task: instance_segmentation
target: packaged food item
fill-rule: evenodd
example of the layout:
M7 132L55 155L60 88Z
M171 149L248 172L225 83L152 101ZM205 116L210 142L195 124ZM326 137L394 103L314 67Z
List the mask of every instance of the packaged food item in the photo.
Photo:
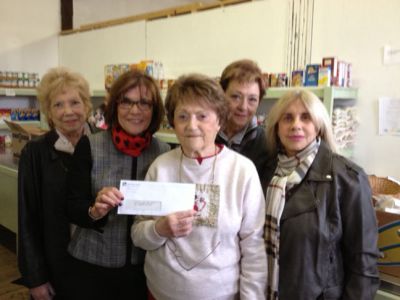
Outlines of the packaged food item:
M285 87L287 86L288 78L287 74L285 73L278 73L277 76L277 86L280 87Z
M347 85L345 86L349 87L352 87L352 65L353 64L349 63L347 65Z
M304 84L304 70L294 70L293 72L292 70L291 86L303 86Z
M339 85L338 78L338 61L337 57L324 57L322 60L322 66L325 67L330 67L331 71L331 85Z
M278 78L277 74L271 73L269 76L269 86L272 87L277 87L278 85Z
M338 61L338 73L337 86L339 86L343 87L347 86L347 63L344 61Z
M105 86L106 90L110 89L114 81L122 74L126 72L130 69L130 65L128 64L110 64L105 66Z
M305 80L304 85L307 86L318 86L318 74L320 66L319 64L310 64L306 66L305 75Z
M331 71L330 67L321 67L319 68L318 77L318 86L330 86L331 84Z
M270 87L269 86L269 74L267 73L262 73L262 77L265 89L266 88Z

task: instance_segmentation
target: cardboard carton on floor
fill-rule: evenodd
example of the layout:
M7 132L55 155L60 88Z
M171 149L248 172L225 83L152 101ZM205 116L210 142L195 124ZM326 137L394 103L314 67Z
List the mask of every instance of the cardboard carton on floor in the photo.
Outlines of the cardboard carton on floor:
M44 130L37 126L17 123L15 122L4 120L10 129L12 134L12 152L15 157L19 157L23 148L28 141L37 138L48 131Z
M392 212L376 210L376 214L378 223L378 229L379 233L378 240L378 245L381 257L378 261L378 265L380 272L388 274L393 276L400 277L400 215Z

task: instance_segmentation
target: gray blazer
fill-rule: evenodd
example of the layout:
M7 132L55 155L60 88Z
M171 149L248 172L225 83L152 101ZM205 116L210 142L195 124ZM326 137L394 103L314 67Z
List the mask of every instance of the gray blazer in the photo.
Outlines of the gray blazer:
M94 264L106 267L121 267L126 264L127 249L132 248L131 259L132 264L143 264L144 256L144 251L126 243L130 242L130 227L128 221L129 216L117 215L117 208L111 210L105 219L98 222L97 227L88 215L88 208L93 203L98 191L105 186L112 186L119 187L120 179L131 179L133 158L117 150L113 144L110 131L105 131L88 137L88 144L81 140L75 151L79 165L75 172L71 172L70 184L72 191L69 198L69 202L82 203L78 205L71 205L69 212L72 218L77 224L88 228L78 227L74 232L68 249L72 256L81 260ZM169 150L169 145L160 141L153 137L151 144L136 160L136 180L143 180L150 165L157 156ZM85 196L85 187L75 181L86 182L82 176L90 176L91 195ZM90 197L85 206L83 198Z

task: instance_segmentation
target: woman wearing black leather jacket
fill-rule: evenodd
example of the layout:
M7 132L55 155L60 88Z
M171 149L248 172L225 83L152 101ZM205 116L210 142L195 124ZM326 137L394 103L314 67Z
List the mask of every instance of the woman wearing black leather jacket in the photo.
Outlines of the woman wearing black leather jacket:
M86 122L92 108L88 83L80 74L74 73L67 69L61 67L49 70L43 77L37 91L41 109L47 120L51 130L37 140L31 141L24 147L20 157L18 175L18 259L19 269L22 276L20 282L29 288L32 298L36 300L59 299L75 299L72 281L74 275L72 271L74 260L68 253L67 249L70 238L70 226L66 213L66 177L74 148L81 136L90 132Z
M270 112L267 122L267 138L272 156L276 158L265 171L267 190L266 196L267 208L265 234L269 272L267 299L337 299L372 300L378 288L379 282L377 267L377 229L375 213L371 201L371 192L366 174L360 167L336 153L328 114L321 101L313 93L303 90L297 90L286 94L277 102Z

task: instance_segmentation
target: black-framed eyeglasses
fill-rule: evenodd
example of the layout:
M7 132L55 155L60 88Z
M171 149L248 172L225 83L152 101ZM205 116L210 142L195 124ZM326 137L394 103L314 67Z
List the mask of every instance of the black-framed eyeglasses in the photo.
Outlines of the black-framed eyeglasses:
M124 97L122 99L118 101L118 104L121 109L125 110L129 110L135 105L137 105L138 109L143 112L148 111L150 111L153 106L153 104L152 102L148 100L142 99L135 101L128 99L130 98Z

